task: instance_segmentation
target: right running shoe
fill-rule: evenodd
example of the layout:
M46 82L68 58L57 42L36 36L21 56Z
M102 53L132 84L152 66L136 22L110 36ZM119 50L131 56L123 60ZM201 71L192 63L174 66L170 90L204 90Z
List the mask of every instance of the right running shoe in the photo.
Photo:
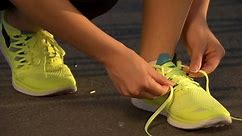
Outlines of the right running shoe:
M0 33L0 49L2 53L11 67L12 75L12 83L15 89L20 92L30 95L35 96L41 96L52 95L61 93L69 93L77 91L76 82L70 70L64 63L63 58L65 54L64 50L61 48L50 33L44 30L41 30L35 33L31 33L23 32L15 28L6 22L5 11L1 12Z
M172 61L169 55L163 54L158 57L157 63L154 67L159 73L175 83L176 83L171 89L170 93L169 93L154 100L144 100L133 98L131 100L132 104L137 107L141 109L154 112L154 113L147 122L145 126L145 132L149 135L148 129L150 125L156 117L157 115L162 114L166 116L168 123L175 127L183 129L192 129L205 128L213 126L220 126L227 125L232 123L232 119L229 112L214 98L211 95L209 91L208 78L207 74L201 70L200 72L205 75L206 79L207 79L206 90L205 90L182 70L183 65L179 62L175 65Z

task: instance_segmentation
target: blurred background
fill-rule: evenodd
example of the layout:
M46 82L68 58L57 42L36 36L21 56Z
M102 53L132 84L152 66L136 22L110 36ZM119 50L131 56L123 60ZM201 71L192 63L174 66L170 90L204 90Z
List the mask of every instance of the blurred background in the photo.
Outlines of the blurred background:
M16 92L11 85L11 71L2 55L0 53L0 136L108 136L145 136L143 128L146 121L149 117L151 113L137 109L131 105L129 98L125 98L119 95L107 76L103 67L83 54L76 51L64 43L60 41L67 53L65 61L70 67L77 81L78 87L78 93L51 97L32 97ZM226 107L230 111L232 115L242 117L242 26L242 0L212 0L210 6L208 21L211 28L226 49L226 55L218 68L210 77L212 95ZM105 14L92 21L103 30L128 46L138 52L140 39L142 11L142 0L120 0L117 5ZM174 128L167 123L165 117L159 116L155 121L150 131L155 136L165 136L169 135L178 136L238 136L242 134L242 122L234 121L232 125L221 128L212 128L193 131L186 131ZM186 63L190 62L186 54L186 50L180 45L177 50L178 58Z

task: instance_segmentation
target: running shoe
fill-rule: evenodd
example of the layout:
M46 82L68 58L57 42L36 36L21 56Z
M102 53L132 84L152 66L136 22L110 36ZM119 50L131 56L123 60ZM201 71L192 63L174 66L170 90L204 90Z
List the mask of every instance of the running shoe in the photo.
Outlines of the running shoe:
M36 33L24 32L21 31L7 23L5 14L5 11L1 12L0 33L0 49L2 53L7 61L11 69L12 73L12 83L14 88L18 91L28 95L37 96L43 96L56 94L63 93L68 93L77 91L76 82L69 68L64 63L63 58L65 54L64 50L61 48L50 33L44 30L40 30Z
M214 126L222 126L227 125L232 123L232 119L229 113L224 106L218 102L215 98L211 96L209 89L208 77L206 73L202 71L199 71L204 74L207 80L206 87L206 91L201 87L199 83L196 82L190 77L181 69L186 66L183 66L179 60L175 65L169 56L170 55L163 54L158 57L157 64L153 66L159 73L175 83L175 86L171 87L169 93L154 100L145 100L133 98L132 97L131 101L133 105L141 109L154 112L154 114L150 117L145 126L145 132L149 135L148 129L150 125L156 117L160 114L165 115L169 124L175 127L183 129L193 129L206 128Z

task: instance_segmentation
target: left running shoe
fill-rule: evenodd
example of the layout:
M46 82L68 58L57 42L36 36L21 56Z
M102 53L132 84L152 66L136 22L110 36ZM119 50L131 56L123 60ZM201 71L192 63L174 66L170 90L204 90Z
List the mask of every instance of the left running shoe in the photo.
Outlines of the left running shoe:
M50 33L44 30L41 30L35 33L30 33L22 32L9 24L5 20L5 11L1 12L0 33L0 49L2 53L11 67L12 75L12 83L15 89L20 92L30 95L35 96L43 96L56 94L63 93L69 93L77 91L76 82L69 68L64 63L63 58L65 54L64 50L61 48Z

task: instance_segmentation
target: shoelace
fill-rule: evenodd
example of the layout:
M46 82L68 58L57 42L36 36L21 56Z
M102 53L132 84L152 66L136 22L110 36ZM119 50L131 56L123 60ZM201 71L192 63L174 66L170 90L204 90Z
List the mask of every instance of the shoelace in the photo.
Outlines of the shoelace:
M18 68L22 68L31 64L38 65L40 64L40 59L39 61L38 56L35 60L35 56L33 52L33 48L35 48L38 46L42 46L39 48L43 48L45 49L44 52L43 68L46 78L47 76L47 72L46 65L52 63L56 61L60 64L64 63L63 62L63 57L64 53L65 53L54 39L52 35L46 31L42 30L33 35L31 34L27 34L17 35L14 37L16 41L12 46L13 48L17 49L15 59L16 57L19 58L15 61L18 62L17 66ZM30 47L28 43L29 42L32 40L37 40L33 46L34 47Z
M16 53L15 58L16 62L18 62L17 67L20 68L27 65L28 64L30 64L29 60L28 62L28 58L27 53L28 55L31 51L31 50L27 43L29 42L29 41L32 37L32 35L30 34L26 34L22 35L15 35L13 39L17 41L13 44L11 46L10 50L14 50L12 51ZM15 50L17 51L14 51Z
M61 52L64 52L59 46L58 44L50 33L44 30L41 30L37 35L37 39L41 39L42 40L38 42L40 42L42 46L44 45L46 49L45 50L44 64L43 67L46 78L47 76L47 72L46 74L47 69L46 68L46 64L54 63L55 61L59 61L56 63L63 64L63 55L65 54Z
M16 53L18 54L15 56L22 58L22 59L17 60L20 62L27 61L26 54L29 54L32 49L33 48L36 46L42 46L46 48L45 53L46 60L49 59L49 60L53 60L53 58L58 57L58 49L56 41L54 40L53 39L52 35L51 35L46 32L42 31L37 34L35 38L36 39L41 39L41 41L37 41L35 45L33 45L33 47L29 47L27 43L34 37L30 34L28 34L16 35L15 37L17 41L14 43L16 44L11 46L17 49ZM31 57L33 57L32 55Z
M56 41L55 41L53 36L49 33L47 31L41 30L37 35L37 39L41 39L40 44L41 42L41 46L44 45L46 49L45 51L46 53L46 57L51 58L51 59L56 57L60 57L62 56L58 54L61 54L60 49Z
M174 92L174 89L171 85L170 88L170 93L168 97L165 102L162 103L164 104L161 104L148 120L145 125L145 128L144 128L147 135L152 136L148 131L149 127L157 116L160 114L167 105L169 103L172 101ZM177 70L183 68L189 68L186 66L181 64L181 61L177 61L177 67L172 70L171 68L171 70L166 73L168 73L173 74L178 73L182 70ZM199 73L203 74L206 80L206 92L210 94L211 96L209 89L209 80L208 76L206 72L202 70L199 70ZM159 69L159 72L164 76L165 76L164 69L164 67L159 65L155 65L154 67L155 69ZM192 82L196 84L199 84L197 83L190 78L188 77L185 79L183 79L179 82L188 82L186 81L190 80L190 84ZM239 121L242 121L242 119L240 118L238 118L231 116L231 119Z

